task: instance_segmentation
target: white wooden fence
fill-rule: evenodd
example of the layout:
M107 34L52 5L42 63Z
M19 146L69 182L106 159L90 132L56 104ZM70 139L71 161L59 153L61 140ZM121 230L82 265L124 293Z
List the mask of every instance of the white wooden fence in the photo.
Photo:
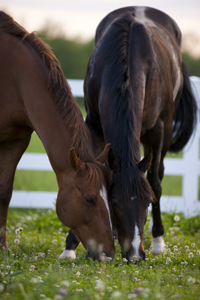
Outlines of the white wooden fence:
M187 216L197 215L200 211L200 201L198 201L198 178L200 174L199 145L200 132L199 113L198 116L198 124L196 132L193 138L184 150L183 159L166 158L164 163L165 165L165 175L183 176L182 189L182 196L162 196L161 203L161 208L162 212L177 212L185 214ZM29 207L34 208L54 208L57 195L57 192L52 192L14 191L12 197L10 206L15 207L21 207L25 208ZM52 169L46 154L34 153L25 153L18 164L18 170L31 170L52 171ZM83 97L83 80L68 80L70 86L75 97ZM191 77L192 86L198 105L200 102L200 78L196 77Z

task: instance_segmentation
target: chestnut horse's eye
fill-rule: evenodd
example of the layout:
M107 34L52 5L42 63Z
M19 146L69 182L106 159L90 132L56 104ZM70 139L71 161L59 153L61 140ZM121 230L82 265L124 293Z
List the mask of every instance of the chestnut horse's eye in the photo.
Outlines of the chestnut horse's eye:
M96 203L96 199L92 197L86 197L88 198L84 198L85 203L90 206L94 206Z

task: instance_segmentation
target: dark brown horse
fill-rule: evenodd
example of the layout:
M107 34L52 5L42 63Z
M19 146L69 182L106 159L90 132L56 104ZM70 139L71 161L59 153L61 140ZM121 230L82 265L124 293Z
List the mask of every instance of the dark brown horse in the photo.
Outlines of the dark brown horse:
M87 113L86 122L91 132L96 153L100 153L106 143L111 143L108 161L111 172L111 183L110 187L111 199L111 205L113 212L113 222L117 230L119 242L121 246L123 256L130 260L134 258L145 259L143 244L143 231L148 211L148 207L152 202L152 253L157 256L164 250L163 236L164 232L160 211L161 183L164 173L163 160L168 150L177 152L183 148L190 138L194 129L196 120L196 103L191 91L189 79L182 61L180 48L181 40L181 32L174 20L164 13L156 9L145 7L126 7L110 13L98 25L95 38L95 48L89 61L85 81L85 102ZM141 162L140 142L144 145L144 158ZM144 174L147 170L147 180Z
M8 207L12 193L14 176L17 164L27 147L33 130L38 134L45 148L54 171L56 175L59 189L56 205L56 210L59 218L63 224L71 228L88 251L87 256L94 258L99 258L98 251L98 245L109 257L114 255L114 246L107 193L109 182L109 175L107 169L103 164L106 160L109 149L109 144L96 160L93 150L91 137L88 129L83 120L82 115L72 95L58 61L48 46L33 33L29 33L3 12L0 12L0 38L1 42L0 53L0 133L0 242L2 247L7 248L6 235L6 227Z

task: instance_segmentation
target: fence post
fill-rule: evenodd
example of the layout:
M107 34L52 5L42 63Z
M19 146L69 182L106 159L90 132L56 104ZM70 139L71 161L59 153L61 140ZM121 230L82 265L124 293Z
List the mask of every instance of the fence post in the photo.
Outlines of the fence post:
M199 112L197 115L197 126L195 134L191 139L189 143L184 150L183 163L184 161L184 169L183 182L182 191L184 202L184 214L187 216L192 216L197 215L200 211L200 201L198 201L198 178L200 173L199 154L199 134L200 130L199 117ZM197 101L198 108L200 103L199 99L200 91L200 79L196 77L190 77L193 92Z

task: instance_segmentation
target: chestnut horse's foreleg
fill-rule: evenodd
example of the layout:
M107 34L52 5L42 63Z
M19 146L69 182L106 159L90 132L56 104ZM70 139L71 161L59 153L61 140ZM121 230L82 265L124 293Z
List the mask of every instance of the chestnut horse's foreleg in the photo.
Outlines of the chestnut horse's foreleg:
M14 177L16 167L30 140L30 135L26 139L9 142L0 143L0 247L6 249L8 248L7 244L6 235L6 228L8 209L12 193Z
M75 251L80 242L78 238L76 236L72 231L73 230L70 230L68 235L66 239L66 248L63 252L59 257L59 259L63 259L67 257L72 259L75 260L76 256Z

